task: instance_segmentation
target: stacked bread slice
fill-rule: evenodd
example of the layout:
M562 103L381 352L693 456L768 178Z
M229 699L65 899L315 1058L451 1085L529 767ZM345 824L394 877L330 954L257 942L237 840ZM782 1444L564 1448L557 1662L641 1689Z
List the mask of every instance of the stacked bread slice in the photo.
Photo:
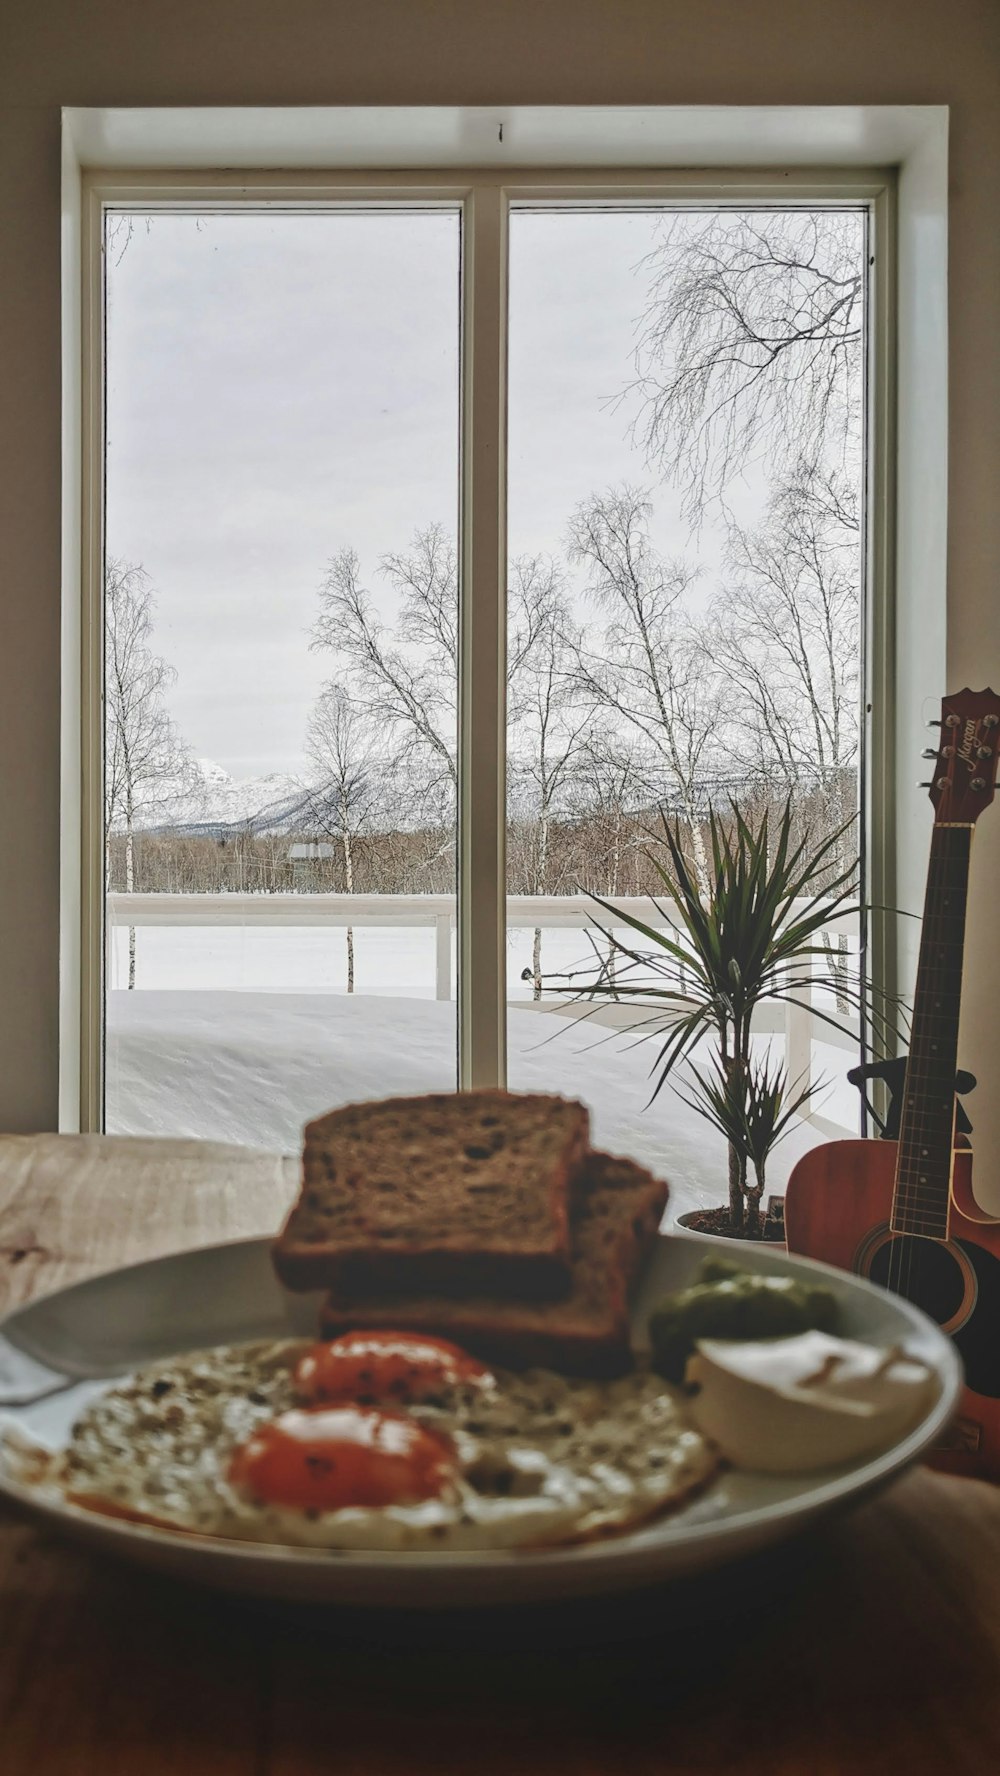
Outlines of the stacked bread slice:
M580 1375L609 1376L630 1368L629 1293L665 1208L668 1187L635 1163L591 1151L586 1107L551 1095L473 1091L348 1106L306 1126L302 1191L273 1250L277 1273L289 1288L328 1290L322 1328L328 1337L353 1328L408 1330L445 1335L488 1359L516 1367L537 1364Z

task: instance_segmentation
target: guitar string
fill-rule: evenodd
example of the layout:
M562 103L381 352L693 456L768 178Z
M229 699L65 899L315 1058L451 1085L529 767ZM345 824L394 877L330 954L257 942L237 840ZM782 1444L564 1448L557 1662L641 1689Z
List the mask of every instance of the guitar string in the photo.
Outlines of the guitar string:
M947 848L944 839L935 845L936 834L932 833L931 855L927 889L927 903L920 947L921 952L927 949L929 962L933 928L936 935L939 894L938 889L939 863ZM901 1241L898 1274L900 1287L897 1291L912 1301L914 1256L917 1239L911 1232L905 1241ZM907 1155L906 1149L913 1139L912 1120L907 1114L910 1105L904 1105L901 1127L901 1147L897 1169L897 1190L900 1174L905 1166ZM923 955L918 955L918 985L922 998L928 983L928 970L920 965L924 960ZM907 1097L911 1077L908 1063L906 1075ZM904 1267L906 1272L905 1287L902 1286ZM914 1010L916 1014L918 996L916 992ZM918 1037L922 1037L922 1030L918 1030ZM910 1049L918 1047L915 1041Z
M918 999L924 998L927 987L939 995L936 1009L941 1012L941 998L948 1000L947 1011L950 1015L950 1030L945 1048L950 1082L947 1105L940 1105L944 1115L950 1107L950 1127L947 1132L948 1173L945 1190L949 1189L957 1111L954 1074L957 1064L957 1018L961 1001L961 967L964 949L964 928L972 836L972 831L950 840L942 836L936 845L931 837L931 866L927 883L927 915L920 950L927 950L927 966L920 966L925 955L918 956L918 984L920 995L915 994L915 1017ZM906 1243L906 1298L913 1301L920 1292L920 1273L924 1268L924 1253L918 1237L911 1233ZM950 978L958 984L943 994L937 977L950 960ZM947 1241L948 1225L948 1203L946 1199L939 1217L941 1224L940 1239ZM917 1119L909 1114L908 1146L915 1146ZM912 1047L919 1054L925 1042L924 1032L918 1029L918 1040ZM957 912L945 913L949 896L958 901ZM909 1181L909 1209L919 1187ZM924 1209L922 1232L932 1219ZM929 1165L926 1176L933 1176L934 1168ZM901 1152L901 1173L904 1168L904 1156ZM919 1118L921 1131L925 1118ZM910 1164L915 1156L906 1155ZM910 1216L911 1228L916 1217ZM948 960L948 947L953 949ZM897 1187L902 1178L897 1176Z
M957 948L959 971L964 951L965 911L972 834L964 834L957 845L944 837L946 829L936 827L932 836L925 916L920 949L929 951L945 934L945 918L953 928L948 932L953 950ZM893 1204L905 1208L908 1236L893 1242L889 1258L890 1289L913 1301L915 1288L919 1288L922 1259L921 1235L915 1233L912 1194L920 1187L913 1185L912 1176L905 1180L909 1201L900 1202L904 1177L916 1156L910 1151L918 1139L917 1124L932 1123L937 1113L913 1115L908 1101L904 1101L901 1117L900 1142ZM922 1012L921 1023L925 1023L928 1012L922 1001L928 990L942 992L937 978L942 971L955 978L956 957L946 958L947 944L938 951L944 962L918 954L918 989L914 997L914 1013ZM944 1056L952 1078L950 1097L951 1126L947 1134L949 1187L955 1115L951 1040ZM919 1085L910 1065L926 1038L921 1027L912 1045L904 1082L904 1099L909 1100L909 1084ZM957 1060L957 1019L960 1000L960 972L958 988L940 996L955 1000L954 1008L949 1004ZM949 892L960 900L956 913L944 914ZM940 1236L943 1241L947 1238L948 1205L945 1201ZM895 1289L892 1284L893 1258L898 1249ZM928 1176L941 1169L939 1162L926 1168ZM920 1217L925 1228L929 1219L925 1210Z

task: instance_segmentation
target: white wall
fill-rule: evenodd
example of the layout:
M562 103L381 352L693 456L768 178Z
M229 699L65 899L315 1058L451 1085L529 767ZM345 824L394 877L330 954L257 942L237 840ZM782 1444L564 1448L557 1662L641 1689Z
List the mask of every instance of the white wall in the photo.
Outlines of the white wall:
M1000 681L1000 5L990 0L844 0L827 7L800 0L448 0L195 0L7 0L0 36L0 836L0 1128L29 1129L56 1125L58 1082L60 507L60 106L422 104L948 104L951 108L949 657L941 688ZM962 1057L985 1081L1000 1071L994 1007L1000 1003L1000 947L994 935L991 882L1000 872L1000 811L985 816L976 850ZM984 1090L975 1106L979 1179L994 1174L1000 1203L1000 1094Z

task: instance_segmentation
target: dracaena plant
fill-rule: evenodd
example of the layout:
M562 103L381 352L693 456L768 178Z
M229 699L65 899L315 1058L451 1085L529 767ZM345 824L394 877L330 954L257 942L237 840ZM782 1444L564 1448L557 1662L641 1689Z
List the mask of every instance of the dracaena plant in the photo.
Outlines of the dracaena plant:
M760 1207L764 1192L766 1163L769 1154L788 1131L796 1115L822 1086L823 1082L790 1083L784 1062L774 1062L769 1055L750 1057L744 1070L724 1067L717 1053L705 1069L690 1064L691 1090L677 1094L716 1127L725 1138L739 1166L739 1188L743 1204L745 1232L758 1233L760 1226Z
M590 896L611 922L598 924L609 948L605 963L577 992L589 999L607 997L636 1005L635 1034L660 1043L651 1072L655 1098L678 1066L707 1035L716 1041L712 1072L696 1074L692 1104L724 1133L729 1145L729 1222L733 1233L756 1233L767 1153L815 1087L795 1094L784 1073L754 1063L750 1037L753 1012L762 1001L808 1004L814 1018L838 1028L837 1020L810 1000L813 987L830 986L829 954L821 935L832 919L861 910L856 898L857 863L842 863L842 846L852 821L817 841L794 837L791 798L773 824L766 811L755 825L734 805L728 820L710 811L707 879L701 883L685 857L679 824L663 816L663 846L647 855L674 915L671 926L653 926L598 896ZM888 1032L888 998L863 979L838 975L836 990L841 1005L869 1020L882 1037ZM618 935L624 927L637 935L631 944Z

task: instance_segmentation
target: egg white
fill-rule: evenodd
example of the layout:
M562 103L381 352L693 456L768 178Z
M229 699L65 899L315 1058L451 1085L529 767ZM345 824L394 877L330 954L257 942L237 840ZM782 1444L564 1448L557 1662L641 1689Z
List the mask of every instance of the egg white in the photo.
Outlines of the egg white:
M139 1371L90 1403L77 1420L66 1448L50 1463L43 1483L79 1505L186 1532L309 1548L425 1551L548 1546L619 1531L675 1505L709 1480L718 1462L712 1447L690 1422L681 1396L655 1375L639 1372L609 1383L571 1380L537 1369L520 1375L496 1370L496 1386L454 1385L407 1409L416 1420L451 1437L457 1453L458 1479L446 1496L407 1505L317 1512L270 1506L250 1497L226 1478L232 1452L261 1424L297 1404L291 1375L304 1344L282 1341L223 1347L179 1357Z

